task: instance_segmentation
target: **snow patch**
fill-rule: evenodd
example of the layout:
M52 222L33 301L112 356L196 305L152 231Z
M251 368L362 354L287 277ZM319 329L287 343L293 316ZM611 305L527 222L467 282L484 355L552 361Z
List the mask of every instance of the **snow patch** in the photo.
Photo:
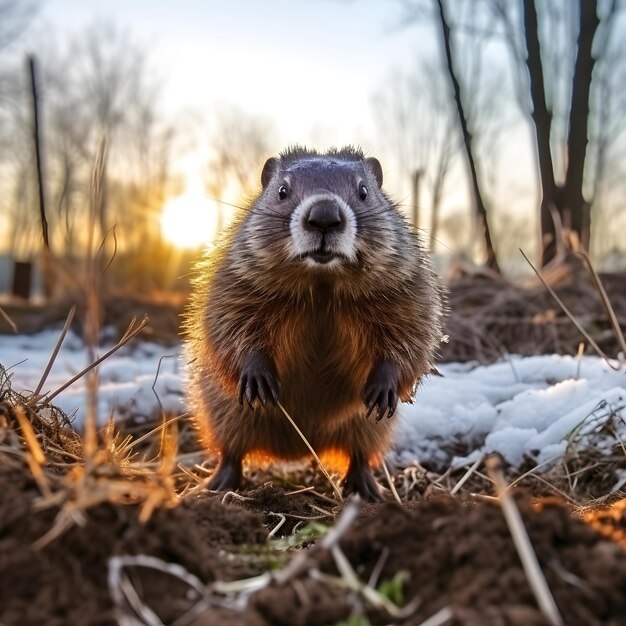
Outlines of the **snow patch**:
M609 451L616 441L609 437L598 437L596 433L611 419L619 437L626 440L626 373L613 369L601 359L593 357L576 358L549 355L530 357L512 357L490 365L449 363L438 366L444 377L429 377L422 383L412 404L405 404L398 409L399 423L391 458L402 465L416 461L441 465L463 466L490 452L500 452L512 465L519 466L529 459L546 464L561 457L570 446L579 450L590 445ZM156 344L135 340L105 361L99 369L100 383L98 406L100 420L132 414L148 418L160 410L159 401L167 412L184 412L185 367L181 349L168 349ZM59 330L49 330L32 336L0 336L0 363L9 371L15 391L31 391L36 387L59 335ZM87 365L87 352L81 340L70 332L64 343L44 388L46 393L58 388ZM55 403L68 414L76 417L75 425L80 426L84 417L85 379L78 381L55 399ZM112 347L103 345L100 354Z

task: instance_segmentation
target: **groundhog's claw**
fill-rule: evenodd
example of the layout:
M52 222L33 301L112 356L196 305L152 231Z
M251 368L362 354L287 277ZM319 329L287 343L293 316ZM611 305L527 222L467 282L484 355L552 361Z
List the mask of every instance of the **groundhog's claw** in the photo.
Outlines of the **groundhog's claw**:
M242 366L241 371L238 393L238 402L243 405L244 397L250 408L254 410L257 398L264 407L268 403L274 404L277 403L280 387L274 367L269 358L259 351L253 351L246 357Z
M383 500L377 483L372 475L368 465L357 460L352 460L350 464L348 472L345 478L343 496L346 497L355 493L361 496L365 501L372 502L382 502Z
M391 361L381 361L373 369L365 386L362 396L363 401L367 408L366 416L369 417L376 408L376 418L379 422L385 415L390 419L396 410L398 399L398 395L397 391L399 382L399 374L397 365Z
M214 491L229 491L238 489L240 485L242 476L241 458L237 457L224 457L219 466L211 478L207 486L208 489Z

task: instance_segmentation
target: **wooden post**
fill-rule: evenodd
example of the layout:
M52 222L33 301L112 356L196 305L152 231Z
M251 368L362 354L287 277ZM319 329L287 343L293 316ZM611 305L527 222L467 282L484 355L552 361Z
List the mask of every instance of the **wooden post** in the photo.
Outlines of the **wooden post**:
M32 123L33 138L35 157L36 175L38 190L39 208L42 232L43 250L41 257L41 272L45 297L49 299L52 295L55 286L53 261L49 238L49 231L46 213L46 201L44 167L44 161L42 149L42 131L38 77L38 64L36 58L32 55L27 58L31 85L33 114Z
M12 294L17 297L29 300L31 294L32 276L32 263L29 261L15 261L14 264L13 280L12 285Z

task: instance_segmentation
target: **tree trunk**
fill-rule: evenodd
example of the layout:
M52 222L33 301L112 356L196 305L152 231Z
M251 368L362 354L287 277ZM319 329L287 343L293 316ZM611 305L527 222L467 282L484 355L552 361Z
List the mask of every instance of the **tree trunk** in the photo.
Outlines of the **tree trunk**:
M597 0L579 0L580 21L577 50L572 87L567 146L567 170L560 209L563 223L575 233L585 249L589 249L590 229L589 205L583 195L584 168L588 143L588 124L590 88L595 60L592 54L592 45L599 22L597 11Z
M531 114L535 132L542 196L540 210L541 251L541 262L543 267L554 258L557 250L556 241L556 229L552 212L557 210L557 193L550 144L552 114L547 105L540 44L538 33L538 25L537 14L534 0L524 0L523 4L524 20L524 32L527 50L526 63L529 72L531 97L533 109Z
M526 62L530 78L530 88L533 107L532 116L536 136L542 193L541 210L542 262L544 266L555 258L557 250L557 236L553 211L557 214L558 220L566 230L575 233L584 248L588 249L590 237L590 223L589 206L583 195L583 180L588 138L589 94L595 60L592 55L592 44L599 22L597 14L597 0L579 0L580 23L577 50L572 87L567 145L567 166L565 182L561 189L556 185L550 147L551 113L547 107L535 0L523 0L524 30L527 52Z
M479 182L473 148L473 140L466 117L461 95L461 88L456 73L452 56L450 30L442 0L437 0L442 37L445 53L447 68L454 91L454 96L462 132L467 159L470 171L475 210L477 221L477 231L481 237L486 256L486 265L491 269L499 273L499 268L492 242L487 217L487 210L482 195Z

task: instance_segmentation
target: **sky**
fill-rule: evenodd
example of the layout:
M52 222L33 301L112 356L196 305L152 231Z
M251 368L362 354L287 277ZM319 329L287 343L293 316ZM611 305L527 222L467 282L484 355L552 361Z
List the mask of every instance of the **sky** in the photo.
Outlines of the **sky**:
M276 154L290 144L303 143L319 149L356 143L382 160L386 191L400 203L409 204L411 195L410 182L389 142L385 140L373 101L398 75L415 75L418 60L441 58L436 30L428 19L408 25L406 15L407 0L123 0L27 0L39 4L38 14L20 45L20 52L35 50L45 65L46 49L54 49L55 42L68 42L95 24L111 24L130 33L134 43L146 50L155 79L161 86L157 104L176 128L192 128L184 153L173 169L186 178L205 176L210 154L211 124L217 120L219 111L231 108L268 120L274 129L272 151ZM502 41L490 44L488 69L502 99L488 97L506 113L496 148L486 144L481 173L491 204L499 209L498 219L526 217L523 230L504 224L500 229L508 238L505 248L514 250L534 235L539 201L536 152L530 120L512 103L510 58ZM470 249L472 241L469 219L471 205L465 160L459 151L445 184L442 216L462 216L463 223L454 238L442 241L444 249ZM421 199L423 226L430 226L429 190L424 185ZM453 7L473 8L470 3L449 3Z
M441 53L436 31L427 19L408 25L403 0L248 0L32 0L39 3L39 11L20 48L36 51L45 64L45 50L57 42L68 41L95 24L108 23L129 31L134 42L146 50L157 81L161 84L158 107L179 127L189 127L201 120L184 155L174 164L174 171L188 179L205 175L210 153L210 127L220 110L231 107L268 120L274 128L272 152L277 153L293 143L302 143L320 149L354 143L382 161L386 191L396 200L408 206L411 196L411 184L383 135L373 100L397 75L414 73L419 59L437 59ZM516 123L505 129L494 168L485 176L497 182L494 201L512 215L529 214L534 222L538 197L535 178L536 164L531 145L530 127L517 112ZM443 203L443 215L463 214L464 224L455 242L440 231L441 250L456 252L462 246L471 247L470 200L464 159L456 158L447 180ZM421 201L423 226L430 227L430 201L424 186ZM235 203L241 198L227 198Z
M408 25L402 0L206 0L151 0L42 0L38 28L51 29L61 39L81 31L97 21L108 21L128 30L149 50L149 57L162 82L160 105L176 122L199 118L210 128L213 113L230 106L269 120L275 129L273 152L277 153L290 144L301 143L320 149L354 143L382 160L387 191L400 202L410 202L411 187L381 134L373 100L395 75L414 72L418 59L435 59L441 54L436 31L428 20ZM503 190L515 190L507 207L512 211L526 211L536 195L532 173L533 155L528 150L528 127L515 127L506 138L501 163L514 162L526 172L522 177L503 168L498 180ZM456 162L443 202L443 210L467 213L469 200L463 160ZM178 162L186 177L198 175L208 163L210 130L195 132L195 146ZM428 198L422 198L424 224L430 221ZM532 182L518 193L519 179Z
M402 26L403 8L393 0L274 0L267 2L248 0L213 1L117 0L44 0L39 16L41 25L51 25L59 37L79 31L97 20L108 20L128 29L148 48L153 64L163 78L162 105L173 116L188 111L206 112L216 105L230 105L273 119L278 130L278 151L286 143L318 141L367 144L372 142L372 95L393 71L411 66L417 54L436 47L437 43L427 29L406 28Z

